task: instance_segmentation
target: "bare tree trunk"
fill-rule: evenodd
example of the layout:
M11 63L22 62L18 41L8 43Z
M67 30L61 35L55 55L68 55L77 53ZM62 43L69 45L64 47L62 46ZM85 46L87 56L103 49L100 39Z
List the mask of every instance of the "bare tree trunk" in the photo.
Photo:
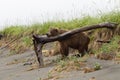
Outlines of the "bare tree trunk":
M75 34L86 31L94 29L103 28L107 28L112 29L117 28L115 27L119 24L107 22L106 23L102 23L95 25L87 26L80 28L69 31L57 36L53 37L48 37L44 35L42 36L33 35L33 40L35 52L40 66L41 68L44 64L43 62L42 51L42 46L46 43L56 41L61 41L66 39Z

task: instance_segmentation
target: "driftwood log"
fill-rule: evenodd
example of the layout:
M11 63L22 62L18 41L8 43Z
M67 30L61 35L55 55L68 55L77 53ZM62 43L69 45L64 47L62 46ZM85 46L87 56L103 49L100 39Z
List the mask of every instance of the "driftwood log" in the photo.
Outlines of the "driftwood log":
M78 33L90 30L94 29L103 28L107 28L112 29L117 28L115 27L119 24L116 23L107 22L98 24L95 25L87 26L80 28L69 31L54 37L48 37L45 35L40 36L36 35L33 35L33 40L34 48L37 58L37 59L39 63L39 67L43 67L44 65L42 52L42 48L45 43L53 42L56 41L60 41L64 40L73 35Z

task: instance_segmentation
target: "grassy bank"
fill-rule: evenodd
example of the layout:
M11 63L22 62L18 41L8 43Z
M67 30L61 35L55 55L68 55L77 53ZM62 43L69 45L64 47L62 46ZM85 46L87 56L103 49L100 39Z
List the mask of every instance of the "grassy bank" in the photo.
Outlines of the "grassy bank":
M67 29L71 30L70 29L78 28L86 25L96 24L102 22L115 22L120 23L120 12L109 12L111 13L102 14L98 17L96 17L86 16L80 19L74 19L67 21L52 21L41 23L43 24L37 23L27 26L21 25L17 25L9 26L3 30L1 31L0 31L4 36L4 38L0 41L0 45L4 45L15 39L16 39L15 41L8 46L11 50L12 53L21 53L27 50L32 48L32 34L45 34L48 30L51 27L55 27L60 28Z

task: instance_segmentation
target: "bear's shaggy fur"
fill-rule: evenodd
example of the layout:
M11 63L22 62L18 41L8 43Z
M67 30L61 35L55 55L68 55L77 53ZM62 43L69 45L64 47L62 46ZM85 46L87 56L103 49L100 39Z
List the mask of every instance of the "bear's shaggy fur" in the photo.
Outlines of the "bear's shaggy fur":
M85 33L81 32L82 33L78 33L73 35L67 39L60 41L59 40L60 48L60 52L64 58L65 57L68 56L69 52L69 48L77 49L79 52L81 57L84 56L86 51L88 51L88 45L90 41L90 39ZM53 29L50 29L48 33L46 35L49 37L57 36L57 35L67 32L68 30L59 29L55 28L51 28Z

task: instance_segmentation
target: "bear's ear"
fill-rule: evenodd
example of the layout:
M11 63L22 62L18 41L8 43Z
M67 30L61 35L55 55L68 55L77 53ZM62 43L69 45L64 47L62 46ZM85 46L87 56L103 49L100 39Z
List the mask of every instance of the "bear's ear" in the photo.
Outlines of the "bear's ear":
M58 32L58 28L54 28L55 31Z
M56 32L60 29L56 28L52 28L54 27L51 28L49 29Z

